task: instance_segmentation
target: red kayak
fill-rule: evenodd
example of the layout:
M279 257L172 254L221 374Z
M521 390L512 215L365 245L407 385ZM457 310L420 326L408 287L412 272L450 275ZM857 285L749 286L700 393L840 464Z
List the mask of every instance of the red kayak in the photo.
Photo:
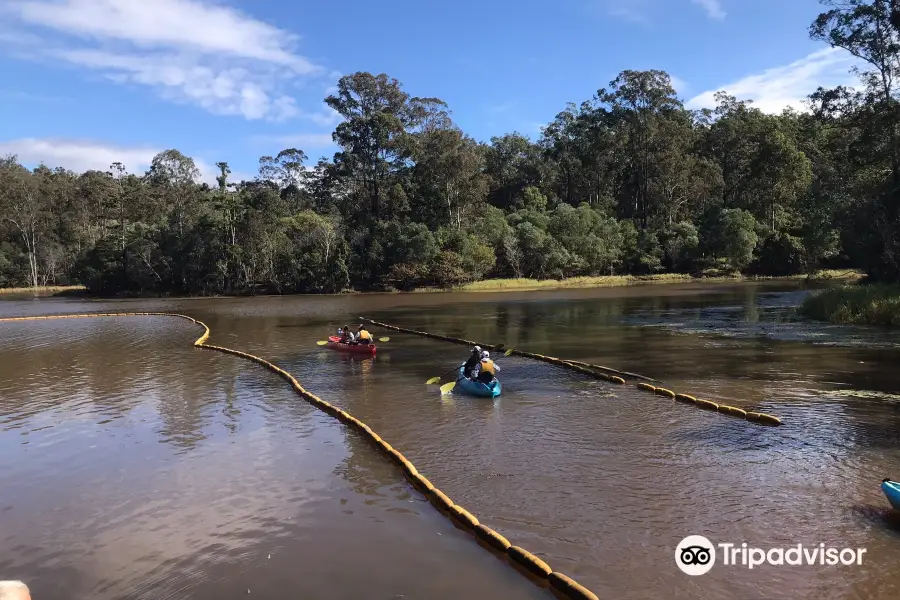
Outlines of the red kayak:
M365 344L349 344L340 342L340 337L336 336L330 336L327 344L325 345L329 348L344 352L354 353L358 354L375 355L376 351L376 347L373 343Z

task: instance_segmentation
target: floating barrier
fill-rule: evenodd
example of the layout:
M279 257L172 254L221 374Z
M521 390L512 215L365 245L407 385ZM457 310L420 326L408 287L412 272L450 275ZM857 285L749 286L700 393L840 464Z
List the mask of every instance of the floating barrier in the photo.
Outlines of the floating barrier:
M211 332L206 324L189 316L173 313L151 312L130 313L106 313L0 318L0 322L39 320L63 318L85 318L139 316L154 316L180 318L191 322L203 328L203 334L193 343L195 347L241 357L259 364L285 379L302 398L356 431L397 465L413 487L420 491L437 509L451 518L452 522L492 549L505 555L511 564L522 568L540 580L550 580L551 587L557 582L553 590L567 600L597 599L595 595L563 574L554 573L544 561L524 549L511 545L507 539L495 531L480 523L476 516L454 502L419 472L413 464L362 421L304 389L297 379L288 372L274 364L260 357L229 348L206 344Z
M597 596L592 592L585 588L569 577L561 573L556 572L552 572L548 578L551 590L565 598L572 599L578 598L584 600L599 600Z
M512 354L529 358L556 365L612 383L622 385L626 383L624 376L652 381L657 380L641 375L620 371L606 367L578 361L572 361L513 349ZM382 328L457 344L473 346L477 345L490 350L502 347L499 345L489 345L467 340L403 328L375 321L361 316L360 320ZM613 372L617 375L609 375Z
M474 532L477 538L493 549L505 554L511 546L510 542L502 535L482 524L475 527Z
M638 389L672 399L679 403L690 404L706 410L730 416L739 417L751 422L764 425L778 426L782 423L779 418L765 413L749 412L736 407L724 406L705 400L700 400L690 395L676 393L671 390L642 382L635 384ZM514 349L512 354L534 359L566 368L603 380L620 385L627 383L622 377L608 374L612 372L633 378L656 382L657 380L641 375L626 372L584 362L561 359ZM398 332L470 346L479 346L492 350L503 347L499 345L492 345L404 328L360 317L361 320L375 326Z
M506 553L512 561L529 572L531 574L539 578L547 579L552 572L552 570L547 563L531 553L517 546L510 546Z

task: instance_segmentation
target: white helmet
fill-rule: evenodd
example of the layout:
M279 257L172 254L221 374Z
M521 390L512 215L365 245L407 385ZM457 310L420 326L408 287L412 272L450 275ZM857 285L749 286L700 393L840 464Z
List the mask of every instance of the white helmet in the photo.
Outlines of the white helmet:
M482 359L486 359L490 358L490 355L488 351L483 351L481 354Z
M481 347L476 345L473 349L473 353L481 353L482 350Z

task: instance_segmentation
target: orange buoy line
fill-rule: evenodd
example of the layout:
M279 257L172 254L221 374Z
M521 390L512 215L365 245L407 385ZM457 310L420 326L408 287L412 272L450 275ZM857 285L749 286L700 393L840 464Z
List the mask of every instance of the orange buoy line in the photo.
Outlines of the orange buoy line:
M85 318L139 316L159 316L185 319L203 328L205 332L192 344L196 347L237 356L257 363L284 378L301 397L324 412L334 417L364 437L398 466L411 484L428 498L431 504L461 529L476 537L481 545L505 556L508 562L524 571L536 582L548 586L559 596L567 600L599 600L595 594L566 575L554 571L540 558L517 546L512 545L504 536L483 524L470 512L456 503L418 472L415 466L367 425L341 409L306 390L293 375L265 359L236 350L206 343L211 333L209 327L203 322L182 314L155 312L135 312L131 313L107 313L0 318L0 322L24 321L69 318Z
M648 383L640 382L635 385L641 390L685 404L691 404L699 408L742 419L761 425L779 426L783 423L780 418L765 413L751 412L735 407L698 399L693 396L676 393L664 387L657 387ZM627 383L623 377L607 374L613 372L632 377L650 380L650 378L578 361L573 361L512 349L511 354L517 355L538 360L620 385ZM463 345L479 346L493 350L500 345L492 345L404 328L360 317L364 321L376 326L390 330Z

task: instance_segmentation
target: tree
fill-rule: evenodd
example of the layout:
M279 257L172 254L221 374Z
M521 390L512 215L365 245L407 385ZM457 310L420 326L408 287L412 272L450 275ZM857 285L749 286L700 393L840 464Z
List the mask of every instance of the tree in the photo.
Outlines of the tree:
M441 222L462 229L463 214L472 207L484 202L488 183L487 177L483 173L483 156L476 142L457 127L431 127L418 136L415 157L416 161L415 172L420 201L417 207L418 218L436 225ZM437 205L442 205L447 219L437 219Z
M411 154L411 145L407 137L407 129L415 126L418 115L409 95L403 91L400 82L383 74L377 76L362 72L342 77L337 84L338 92L326 98L326 103L344 119L334 131L334 140L342 149L335 156L335 168L355 188L361 205L358 209L367 208L369 220L380 218L382 196L391 178L404 168Z
M198 208L195 203L197 199L196 186L200 176L200 172L192 158L186 156L177 150L171 149L159 153L152 160L150 170L147 177L152 186L157 187L157 193L166 194L171 200L171 214L176 226L179 237L184 237L186 229L190 226L189 219L194 216Z
M620 208L622 216L635 219L641 228L647 228L653 215L659 211L659 202L652 189L659 177L660 154L672 150L671 146L678 138L673 136L673 131L686 135L690 124L667 73L658 70L642 71L623 71L611 84L609 90L602 89L597 92L596 101L607 108L611 120L623 145L619 176L623 183L619 193L623 196Z
M869 71L857 70L878 108L878 115L884 123L889 142L892 175L894 184L900 184L900 145L898 141L898 109L894 81L900 73L900 32L892 24L892 9L897 9L887 0L821 0L823 5L834 7L818 16L809 29L810 38L828 43L833 47L844 49L873 68Z
M27 254L29 279L29 284L36 288L40 283L40 272L38 254L43 245L49 214L48 196L44 193L49 175L49 169L43 165L31 173L18 164L16 156L8 156L0 162L0 188L4 192L0 198L0 213L5 221L13 225Z

